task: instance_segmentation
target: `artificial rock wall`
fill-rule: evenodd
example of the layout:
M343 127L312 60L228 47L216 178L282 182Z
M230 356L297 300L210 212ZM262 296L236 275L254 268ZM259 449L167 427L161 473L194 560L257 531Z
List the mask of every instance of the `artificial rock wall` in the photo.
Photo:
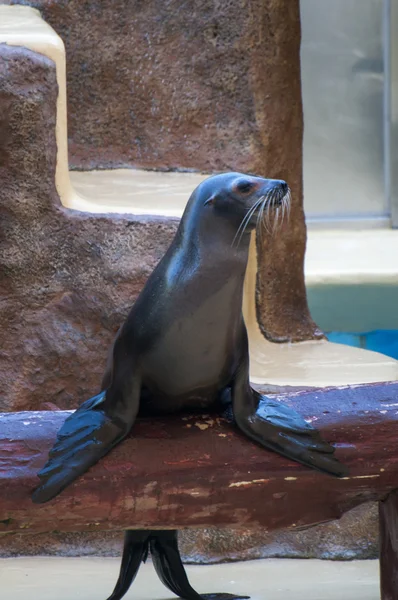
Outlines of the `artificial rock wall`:
M56 157L55 127L57 88L54 63L47 58L23 48L4 45L0 46L0 116L1 120L0 169L1 252L0 257L0 282L2 297L0 324L2 337L0 383L0 411L36 410L53 404L61 408L73 408L98 391L104 367L108 349L116 332L149 274L166 249L177 227L177 220L101 216L71 211L61 206L54 184Z
M56 2L33 2L66 43L70 150L72 165L82 168L127 165L134 167L240 170L288 179L294 198L291 217L283 235L258 240L257 306L260 324L266 337L275 341L307 339L321 335L308 313L303 274L305 226L302 208L302 124L299 58L300 25L297 0L235 2L149 2ZM68 409L97 392L107 351L114 335L152 269L166 249L177 226L177 220L100 216L70 211L61 206L54 187L56 82L54 67L48 59L22 49L16 50L3 45L1 54L0 113L4 131L0 144L3 153L1 202L3 213L4 251L1 257L4 310L0 316L3 342L0 410L33 410L51 404ZM144 146L140 155L137 131Z
M292 189L294 201L286 234L259 242L258 316L264 335L272 341L300 340L323 336L308 314L303 275L303 260L305 248L305 226L302 205L302 114L300 79L300 31L299 0L153 0L149 2L117 0L35 0L18 2L6 0L6 4L27 4L40 10L44 18L62 38L66 46L69 152L71 167L81 169L128 167L169 170L220 171L236 170L287 180Z
M26 0L18 3L35 7L60 36L66 46L68 109L69 150L71 167L80 169L132 167L213 171L238 169L262 174L283 172L295 186L301 179L301 137L302 131L299 56L300 30L298 0L154 0L147 1L137 0ZM18 4L15 0L4 4Z

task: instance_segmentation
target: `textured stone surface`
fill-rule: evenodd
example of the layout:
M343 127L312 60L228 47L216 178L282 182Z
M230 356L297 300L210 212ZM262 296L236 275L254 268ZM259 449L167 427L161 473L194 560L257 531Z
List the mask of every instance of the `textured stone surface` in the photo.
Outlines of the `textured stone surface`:
M0 114L2 134L0 138L0 209L1 219L0 286L2 309L0 313L0 326L2 337L0 379L0 410L28 410L50 407L71 408L98 391L109 346L116 332L147 277L169 244L177 225L177 220L131 219L127 216L104 217L69 211L61 207L54 185L54 175L56 151L54 128L57 90L54 65L50 60L25 49L0 45Z
M231 0L227 1L201 0L154 0L150 2L117 0L51 0L21 1L37 8L63 39L66 45L70 161L77 168L132 166L169 169L220 170L237 169L271 175L275 168L287 171L292 167L299 174L301 147L294 142L301 133L301 115L298 48L300 32L298 0ZM295 156L294 164L286 160L287 146Z
M378 513L377 504L368 503L354 509L344 515L340 521L336 521L298 532L288 531L268 533L261 527L255 530L241 529L188 529L180 533L180 544L184 560L191 563L206 563L276 557L297 558L314 558L342 560L378 558ZM51 534L26 534L0 535L0 557L24 555L93 556L120 556L123 542L123 534L119 532L73 533L55 532Z
M378 558L378 513L377 504L369 503L354 509L343 516L340 520L301 531L281 531L268 533L260 528L255 531L248 529L218 529L186 530L181 533L181 548L187 562L218 562L276 557L291 558L312 558L342 560Z
M325 335L318 327L311 317L308 306L303 271L306 237L302 207L299 203L293 202L290 221L283 226L283 233L272 236L257 237L258 270L256 280L256 305L257 319L263 335L269 340L276 343L291 342L297 342L312 339L325 339Z
M305 246L305 226L302 205L302 114L299 59L300 25L298 0L259 0L223 2L184 0L127 3L122 0L84 1L71 0L66 6L62 1L34 0L22 3L36 7L64 40L67 54L68 119L70 162L77 168L136 166L155 169L238 170L286 179L293 190L292 218L282 234L259 241L258 299L257 304L259 321L266 338L275 341L296 341L323 336L309 316L304 286L303 261Z

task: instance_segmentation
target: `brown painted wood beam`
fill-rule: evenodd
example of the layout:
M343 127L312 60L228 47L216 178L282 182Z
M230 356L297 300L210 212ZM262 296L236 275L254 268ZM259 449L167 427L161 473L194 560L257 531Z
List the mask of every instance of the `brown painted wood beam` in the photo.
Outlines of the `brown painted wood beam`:
M0 532L119 530L127 528L175 528L213 526L265 527L269 529L306 527L340 517L344 512L364 502L385 499L398 485L398 382L300 392L277 396L309 418L337 448L337 456L350 467L350 478L338 480L310 470L264 449L249 441L231 423L213 416L178 415L139 420L133 429L132 435L56 499L45 505L33 505L29 493L38 483L36 473L44 463L57 431L69 413L60 411L8 413L0 414Z
M380 570L381 600L398 600L398 493L395 491L390 494L386 500L379 503L380 541Z

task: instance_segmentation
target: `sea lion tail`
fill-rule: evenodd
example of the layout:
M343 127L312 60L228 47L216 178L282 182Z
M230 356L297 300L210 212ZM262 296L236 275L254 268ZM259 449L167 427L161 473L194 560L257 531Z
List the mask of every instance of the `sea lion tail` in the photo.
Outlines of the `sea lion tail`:
M149 530L127 530L125 533L123 554L119 577L113 592L107 600L120 600L127 593L137 574L142 562L146 562L149 551L149 539L152 532Z
M96 463L127 435L132 424L125 420L113 418L105 406L106 391L104 391L83 403L76 411L67 418L57 435L56 441L49 453L48 461L38 474L41 481L40 485L33 491L32 498L34 503L45 503L56 496L78 477Z
M175 530L126 530L125 536L122 562L119 577L114 590L111 596L106 600L120 600L128 591L138 572L141 562L145 562L150 552L157 573L163 584L176 595L185 600L245 600L250 596L239 596L235 594L221 593L199 595L190 584L180 555L177 537L179 533Z
M190 584L183 564L181 558L178 546L178 532L174 530L153 531L150 540L150 550L154 566L159 577L162 582L168 589L181 598L185 600L242 600L249 599L249 596L240 596L235 594L223 593L199 594Z
M169 531L159 531L150 539L150 549L153 562L156 571L161 581L168 589L181 598L188 600L202 600L201 595L195 591L190 584L183 565L178 547L177 533L174 529Z

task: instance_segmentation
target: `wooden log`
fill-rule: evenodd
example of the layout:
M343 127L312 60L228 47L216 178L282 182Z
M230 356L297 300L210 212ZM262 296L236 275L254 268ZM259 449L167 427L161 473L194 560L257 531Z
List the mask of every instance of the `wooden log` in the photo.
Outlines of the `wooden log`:
M297 529L338 518L346 511L364 502L383 499L398 486L398 382L291 393L275 397L293 406L314 423L337 448L337 456L350 467L350 477L339 480L308 469L264 449L251 442L231 424L214 416L180 415L139 420L133 429L132 435L57 498L45 505L33 505L29 493L38 483L36 473L44 463L57 431L69 412L4 413L0 418L0 532L16 532L114 530L129 528L174 528L216 526L235 526Z
M392 492L385 501L380 501L379 506L380 532L380 574L381 600L398 600L398 492Z

